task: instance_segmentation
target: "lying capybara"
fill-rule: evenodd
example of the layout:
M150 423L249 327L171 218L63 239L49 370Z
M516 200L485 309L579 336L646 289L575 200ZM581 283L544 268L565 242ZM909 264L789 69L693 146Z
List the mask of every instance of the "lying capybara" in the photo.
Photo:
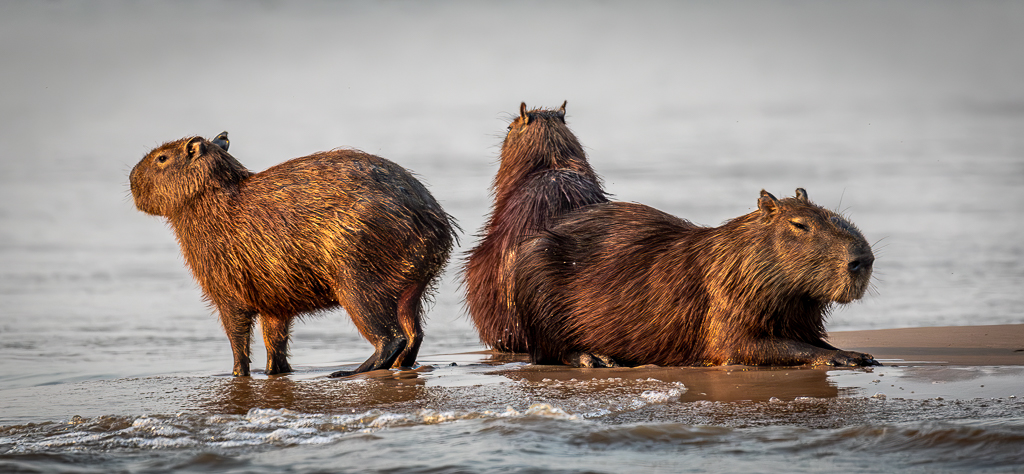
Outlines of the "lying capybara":
M874 259L871 248L857 228L842 217L810 202L804 189L797 189L796 197L779 200L762 190L757 210L713 228L702 227L644 205L618 202L594 205L560 217L549 230L523 243L515 263L514 302L529 342L529 352L534 363L561 363L580 366L660 364L665 365L879 365L869 354L839 350L825 342L824 318L835 303L847 303L860 298L868 287Z
M491 188L494 200L489 219L482 231L482 241L470 251L464 264L463 273L468 311L479 333L482 342L496 350L508 352L525 352L527 347L522 328L518 327L511 301L511 279L509 273L515 247L524 239L544 228L553 217L583 206L608 200L599 179L587 161L583 148L565 123L565 103L557 110L536 109L530 110L522 102L519 116L512 121L502 145L500 165Z
M197 136L163 144L146 155L131 171L130 184L136 206L143 212L165 217L174 231L186 261L207 298L217 310L234 352L234 376L249 375L251 334L255 318L259 315L268 354L267 374L291 372L287 357L290 328L295 318L340 306L346 309L361 334L375 346L375 353L353 372L334 372L332 376L414 364L422 339L423 299L444 267L455 239L455 223L420 182L405 169L386 159L353 150L334 150L291 160L254 175L227 152L226 132L213 143Z

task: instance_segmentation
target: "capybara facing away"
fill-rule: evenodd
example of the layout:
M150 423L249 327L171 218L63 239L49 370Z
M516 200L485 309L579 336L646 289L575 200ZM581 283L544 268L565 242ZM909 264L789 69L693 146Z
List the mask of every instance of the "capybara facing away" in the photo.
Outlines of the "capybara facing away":
M226 133L214 143L196 136L162 144L144 157L130 173L130 185L137 208L147 213L165 217L174 231L186 261L207 299L218 311L234 355L233 375L246 377L250 370L250 341L255 317L259 317L267 350L267 374L291 372L287 357L290 329L295 317L343 306L362 335L374 345L375 353L354 372L413 365L422 340L423 299L444 267L455 239L454 222L419 181L403 168L387 159L352 150L334 150L291 160L254 174L227 153ZM354 373L338 371L332 377Z
M713 228L702 227L644 205L619 202L595 205L561 217L549 230L522 244L516 261L514 299L523 327L527 329L532 362L593 366L622 364L693 365L879 365L869 354L838 350L824 341L824 319L834 303L847 303L862 297L869 284L874 258L870 247L858 229L842 217L810 202L804 189L797 189L796 197L779 200L762 190L757 210Z
M525 335L519 326L511 300L511 264L516 246L524 239L546 227L553 217L583 206L608 200L597 176L587 161L583 148L565 122L565 103L557 110L539 109L527 110L526 103L521 103L519 116L511 122L501 148L500 165L491 188L494 201L488 221L482 231L482 241L468 253L463 270L467 309L479 333L482 342L499 351L510 352L525 352L527 347Z

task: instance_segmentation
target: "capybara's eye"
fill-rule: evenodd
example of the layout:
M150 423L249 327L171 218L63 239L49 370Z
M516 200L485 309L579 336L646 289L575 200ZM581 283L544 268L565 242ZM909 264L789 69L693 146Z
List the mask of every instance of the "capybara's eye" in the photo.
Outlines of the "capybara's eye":
M157 162L162 164L163 163L167 162L169 158L165 155L159 155L156 159Z
M790 224L795 228L802 231L807 231L809 230L809 226L808 226L802 222L795 220L790 220Z

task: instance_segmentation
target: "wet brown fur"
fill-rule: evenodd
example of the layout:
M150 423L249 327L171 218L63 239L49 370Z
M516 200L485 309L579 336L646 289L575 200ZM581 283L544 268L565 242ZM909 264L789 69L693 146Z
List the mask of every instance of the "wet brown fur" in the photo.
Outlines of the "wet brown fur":
M598 177L589 164L580 143L565 123L565 104L558 110L536 109L528 111L524 102L520 107L520 115L512 121L502 145L500 165L491 188L494 201L488 222L483 229L481 242L469 252L463 271L467 308L483 342L496 350L508 352L526 352L526 340L522 328L518 326L511 300L511 285L510 266L516 246L524 239L545 228L552 218L583 206L608 200Z
M561 217L550 230L522 244L515 267L515 301L522 326L528 329L529 349L533 362L590 365L595 358L582 357L591 354L611 364L704 365L738 364L755 365L876 365L871 355L841 351L824 342L824 320L834 303L847 303L861 297L868 286L874 258L869 245L858 230L844 218L811 203L802 189L797 189L797 197L778 200L763 190L758 210L713 228L702 227L644 205L616 202L592 206Z
M237 161L221 146L195 136L167 143L148 153L130 173L131 190L139 210L166 218L176 236L186 261L207 299L218 311L234 353L234 376L249 375L251 334L255 320L259 316L268 353L267 374L291 372L286 356L290 330L296 317L343 306L362 335L374 345L376 353L355 371L413 365L422 339L423 300L446 263L455 239L455 224L421 183L403 168L389 160L352 150L337 150L289 160L255 175Z

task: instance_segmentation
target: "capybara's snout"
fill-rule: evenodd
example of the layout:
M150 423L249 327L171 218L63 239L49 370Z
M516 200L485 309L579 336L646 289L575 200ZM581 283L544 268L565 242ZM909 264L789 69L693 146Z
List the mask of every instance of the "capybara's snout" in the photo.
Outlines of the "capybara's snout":
M848 271L855 275L862 274L866 274L870 275L875 257L869 248L862 248L858 247L853 249L849 253L847 267Z

